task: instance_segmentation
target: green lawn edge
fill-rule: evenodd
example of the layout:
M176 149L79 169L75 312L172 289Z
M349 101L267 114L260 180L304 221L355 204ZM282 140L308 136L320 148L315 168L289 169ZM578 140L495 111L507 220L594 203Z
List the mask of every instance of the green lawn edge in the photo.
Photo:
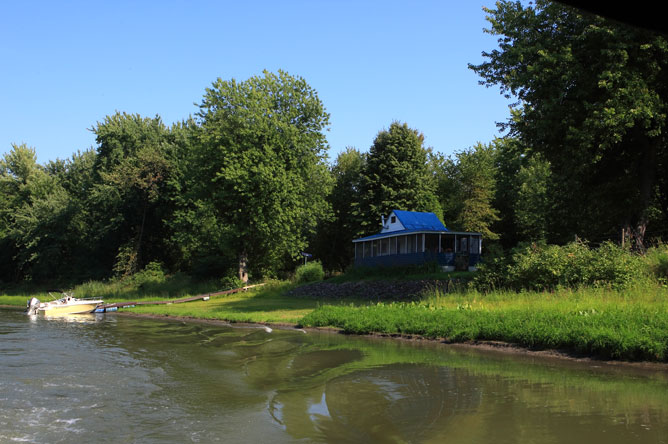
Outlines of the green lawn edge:
M333 301L324 299L296 298L286 294L297 285L289 282L273 281L264 286L236 294L214 297L209 300L181 304L137 306L123 311L141 314L256 323L285 324L308 327L333 327L352 334L378 333L419 336L427 338L443 338L451 342L486 341L501 341L535 350L555 349L586 356L618 360L668 362L668 288L657 285L620 290L593 288L574 290L566 289L555 292L495 292L484 294L472 291L444 294L436 290L425 293L418 301L376 303L360 300ZM27 299L33 295L44 300L45 293L27 294L0 294L0 305L25 306ZM164 291L153 295L142 292L134 300L151 300L166 299ZM190 291L181 291L173 297L192 295ZM127 300L128 294L124 298L110 299L106 302ZM82 298L90 295L76 294Z

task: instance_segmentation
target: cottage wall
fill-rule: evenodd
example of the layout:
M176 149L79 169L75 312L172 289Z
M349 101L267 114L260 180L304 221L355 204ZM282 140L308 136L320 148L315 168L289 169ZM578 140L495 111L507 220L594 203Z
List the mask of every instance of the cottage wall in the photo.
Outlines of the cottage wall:
M382 229L381 233L391 232L403 230L405 229L404 225L400 221L393 211L385 221L385 224Z

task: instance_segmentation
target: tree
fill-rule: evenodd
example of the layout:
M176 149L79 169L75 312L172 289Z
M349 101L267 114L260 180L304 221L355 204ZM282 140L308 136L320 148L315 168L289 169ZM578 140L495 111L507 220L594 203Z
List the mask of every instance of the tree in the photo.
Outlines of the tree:
M549 210L551 202L548 192L548 185L550 185L550 164L543 160L539 154L527 159L526 164L521 166L516 177L516 193L514 205L514 217L519 238L526 241L543 241L547 239Z
M496 190L496 153L494 145L486 145L478 143L472 148L456 153L454 158L440 159L440 173L438 173L439 195L447 221L451 221L450 227L464 231L481 232L486 239L495 240L499 238L498 234L491 230L492 224L499 220L498 211L492 206Z
M499 48L482 54L487 59L481 65L468 65L484 79L480 82L486 86L499 85L504 96L517 98L516 113L505 125L524 143L550 163L553 180L560 185L558 204L552 216L556 238L566 241L574 232L596 235L612 232L623 226L632 232L635 244L642 247L657 180L664 172L657 168L666 165L667 150L665 133L668 79L668 43L663 35L629 27L546 0L537 0L534 5L523 6L520 2L500 1L495 9L486 9L491 27L486 32L499 36Z
M246 278L246 268L258 274L274 273L282 267L286 260L292 261L307 247L307 238L312 235L318 222L328 212L326 198L331 182L325 161L328 147L323 131L329 123L329 116L315 91L300 77L294 77L283 71L274 74L265 71L263 77L253 77L243 82L216 80L211 88L207 88L198 115L201 131L201 144L196 163L206 181L203 199L212 201L220 227L226 231L230 247L238 254L240 278Z
M510 137L497 139L493 142L496 152L495 173L496 181L496 192L492 206L498 210L499 220L493 224L493 230L499 234L501 243L505 248L511 248L521 241L537 241L546 240L550 231L550 216L552 207L558 198L555 193L559 186L552 186L550 164L544 160L540 154L535 154L518 140Z
M160 246L166 236L163 221L169 214L168 199L164 191L171 166L168 157L173 148L170 142L170 131L162 122L161 117L149 118L118 112L93 127L98 145L95 165L96 185L91 197L91 203L98 215L96 219L97 243L103 249L100 253L108 258L112 254L116 273L126 275L136 272L147 262L158 259L161 254ZM148 246L154 251L147 255L141 255ZM151 239L146 243L146 233L150 233Z
M361 174L360 189L360 198L354 213L360 227L358 235L369 235L378 231L381 215L387 215L394 209L413 211L426 211L433 212L441 219L442 211L436 195L436 184L428 169L428 157L431 151L423 147L424 136L416 130L409 128L406 123L393 122L388 129L379 132L374 141Z
M356 235L359 228L354 217L355 202L359 200L361 173L365 164L366 156L354 148L348 147L343 151L339 153L331 170L334 182L333 188L328 197L328 201L331 207L332 217L323 221L318 228L315 242L316 254L326 269L343 271L351 262L354 255L354 251L352 242Z
M71 275L71 264L82 240L77 225L71 223L77 210L72 198L64 186L63 179L67 172L68 163L61 161L52 162L47 168L38 165L36 161L35 150L24 145L13 145L12 151L6 154L0 162L0 185L2 197L0 201L0 233L2 272L0 278L15 281L21 279L41 281L59 279Z

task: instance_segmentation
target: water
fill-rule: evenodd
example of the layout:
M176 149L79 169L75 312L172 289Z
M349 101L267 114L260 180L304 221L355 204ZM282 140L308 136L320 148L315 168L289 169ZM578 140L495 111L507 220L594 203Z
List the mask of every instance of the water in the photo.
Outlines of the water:
M279 330L243 329L208 324L138 319L112 315L54 319L32 318L15 311L0 310L0 443L23 442L52 443L95 442L132 443L240 442L537 443L668 443L668 376L664 370L649 371L460 349L433 343L415 343Z

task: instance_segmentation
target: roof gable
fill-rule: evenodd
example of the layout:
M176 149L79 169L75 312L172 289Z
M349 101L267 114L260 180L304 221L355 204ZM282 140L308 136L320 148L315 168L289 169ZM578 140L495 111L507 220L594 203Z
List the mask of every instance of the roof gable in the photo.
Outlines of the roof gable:
M406 230L423 230L444 231L448 231L446 227L434 213L430 212L416 212L397 210L393 210L393 212L397 217Z

